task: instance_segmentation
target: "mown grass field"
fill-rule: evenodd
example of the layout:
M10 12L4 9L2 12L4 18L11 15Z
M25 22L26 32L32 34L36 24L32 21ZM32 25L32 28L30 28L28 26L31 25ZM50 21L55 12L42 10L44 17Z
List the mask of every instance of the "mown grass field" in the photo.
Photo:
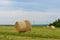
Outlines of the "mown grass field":
M13 26L0 26L0 40L60 40L60 28L56 28L56 30L51 30L50 28L37 26L38 27L34 26L36 27L32 27L32 31L29 33L30 32L20 33L16 32L15 27Z

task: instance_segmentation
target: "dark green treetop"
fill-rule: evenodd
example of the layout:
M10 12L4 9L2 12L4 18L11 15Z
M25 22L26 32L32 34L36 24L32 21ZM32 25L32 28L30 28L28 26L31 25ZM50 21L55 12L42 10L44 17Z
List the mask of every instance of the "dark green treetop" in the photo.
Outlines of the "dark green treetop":
M60 27L60 19L56 20L52 23L49 24L49 26L54 25L52 26L59 27Z

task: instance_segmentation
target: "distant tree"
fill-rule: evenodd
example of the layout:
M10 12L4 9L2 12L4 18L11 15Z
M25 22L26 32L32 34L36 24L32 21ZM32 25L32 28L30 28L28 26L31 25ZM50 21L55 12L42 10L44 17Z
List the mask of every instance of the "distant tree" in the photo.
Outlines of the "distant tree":
M49 24L49 26L54 25L52 26L60 27L60 19L59 19L57 20L56 20L52 23Z

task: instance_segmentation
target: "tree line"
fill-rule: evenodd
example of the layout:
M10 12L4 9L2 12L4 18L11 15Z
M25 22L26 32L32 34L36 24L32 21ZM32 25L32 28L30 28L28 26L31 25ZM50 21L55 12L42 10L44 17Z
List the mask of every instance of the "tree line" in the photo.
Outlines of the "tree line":
M54 25L52 26L59 27L60 27L60 19L55 20L53 23L48 24L50 25L48 26Z

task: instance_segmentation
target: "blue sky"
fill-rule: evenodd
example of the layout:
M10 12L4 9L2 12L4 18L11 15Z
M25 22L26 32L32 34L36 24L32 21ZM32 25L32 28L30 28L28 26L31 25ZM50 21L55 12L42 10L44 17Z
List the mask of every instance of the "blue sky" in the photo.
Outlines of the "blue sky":
M0 24L15 24L16 21L21 21L26 19L30 20L32 24L47 24L51 23L57 19L60 18L60 0L0 0Z

